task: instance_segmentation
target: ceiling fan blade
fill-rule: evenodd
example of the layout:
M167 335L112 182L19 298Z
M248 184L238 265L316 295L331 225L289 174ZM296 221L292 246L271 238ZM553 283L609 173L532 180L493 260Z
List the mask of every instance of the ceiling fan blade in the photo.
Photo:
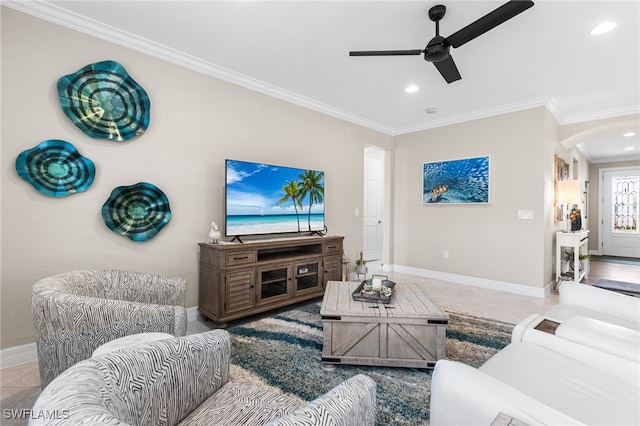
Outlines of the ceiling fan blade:
M512 0L508 2L470 24L446 38L445 42L456 48L468 42L512 18L533 6L535 2L531 1Z
M382 51L350 51L348 56L386 56L407 55L418 55L422 54L425 50L386 50Z
M433 62L436 68L444 78L449 84L462 78L452 57L453 56L448 56L447 58L437 62Z

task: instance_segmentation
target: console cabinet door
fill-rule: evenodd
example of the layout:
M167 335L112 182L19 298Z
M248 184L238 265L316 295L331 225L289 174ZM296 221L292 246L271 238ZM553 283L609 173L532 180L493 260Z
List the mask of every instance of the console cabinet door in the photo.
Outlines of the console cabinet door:
M323 288L322 275L322 259L316 259L303 262L299 262L294 265L294 296L310 293L316 293Z
M271 267L258 268L257 303L259 305L267 304L282 300L290 299L291 295L290 285L291 279L291 264L285 264Z
M255 268L249 268L238 271L228 272L225 273L225 294L226 298L225 302L225 314L228 315L241 311L248 310L254 307L255 301Z
M323 284L326 286L327 281L340 281L342 273L342 255L336 256L329 256L325 257L324 262L324 271Z

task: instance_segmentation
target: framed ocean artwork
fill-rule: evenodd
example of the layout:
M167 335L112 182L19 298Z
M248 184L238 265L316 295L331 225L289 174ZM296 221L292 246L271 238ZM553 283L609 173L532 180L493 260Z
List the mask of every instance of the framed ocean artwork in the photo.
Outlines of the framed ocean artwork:
M422 200L423 204L490 204L490 156L478 157L423 163L422 177L423 181L423 189Z

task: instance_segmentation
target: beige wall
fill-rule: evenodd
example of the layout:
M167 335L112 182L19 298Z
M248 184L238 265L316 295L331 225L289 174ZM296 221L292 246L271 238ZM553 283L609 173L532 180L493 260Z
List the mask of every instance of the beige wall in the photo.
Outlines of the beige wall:
M362 234L361 219L353 214L356 208L362 211L362 180L355 178L363 175L363 151L366 144L391 149L392 137L236 86L29 16L3 6L2 11L2 90L1 171L2 266L1 271L2 349L34 341L30 309L30 290L33 283L42 277L69 270L91 268L118 268L181 276L188 281L187 307L197 306L197 243L206 240L211 220L222 222L223 216L224 159L232 158L323 170L326 174L327 223L330 234L344 235L346 254L353 259L361 248ZM116 60L145 88L151 98L151 117L149 129L145 134L128 142L115 143L90 138L74 126L61 111L56 90L57 79L90 63L107 59ZM88 191L61 198L43 196L15 173L15 158L24 151L47 139L62 139L74 144L81 154L93 160L97 169L95 181ZM148 180L162 189L169 198L173 215L171 222L152 240L138 244L109 230L102 221L100 210L113 188Z
M544 203L547 186L541 171L554 168L551 154L551 166L545 148L547 111L543 107L395 137L394 162L394 264L435 271L541 288L548 283L545 270L545 228L547 214ZM479 156L490 155L491 201L490 205L422 205L422 163ZM533 220L518 219L518 210L533 210ZM449 259L443 259L443 250L449 251Z

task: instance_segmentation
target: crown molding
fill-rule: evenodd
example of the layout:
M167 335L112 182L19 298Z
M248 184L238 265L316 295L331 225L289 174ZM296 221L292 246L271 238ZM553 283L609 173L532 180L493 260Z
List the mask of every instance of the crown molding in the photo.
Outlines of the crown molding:
M202 60L174 49L89 18L77 14L61 8L55 4L38 0L34 1L22 1L10 0L1 2L6 6L30 15L74 30L166 61L185 68L243 87L346 121L390 135L394 132L392 128L357 115L347 112L298 94L266 83L247 76Z
M115 44L158 58L182 67L294 104L358 125L392 136L400 135L518 111L531 108L543 106L554 116L560 125L583 122L632 114L640 112L640 105L575 116L565 117L553 97L543 97L473 112L404 128L396 128L347 112L298 94L216 65L155 42L69 11L58 6L54 3L40 0L25 1L13 0L0 0L1 4L30 15Z
M546 107L559 122L562 121L563 117L554 99L549 97L543 97L505 105L472 112L473 113L463 114L414 126L404 128L397 131L394 135L406 134L429 129L485 118L542 106Z
M584 156L588 163L593 163L593 158L591 154L588 151L583 143L580 143L576 145L576 147L580 153Z

